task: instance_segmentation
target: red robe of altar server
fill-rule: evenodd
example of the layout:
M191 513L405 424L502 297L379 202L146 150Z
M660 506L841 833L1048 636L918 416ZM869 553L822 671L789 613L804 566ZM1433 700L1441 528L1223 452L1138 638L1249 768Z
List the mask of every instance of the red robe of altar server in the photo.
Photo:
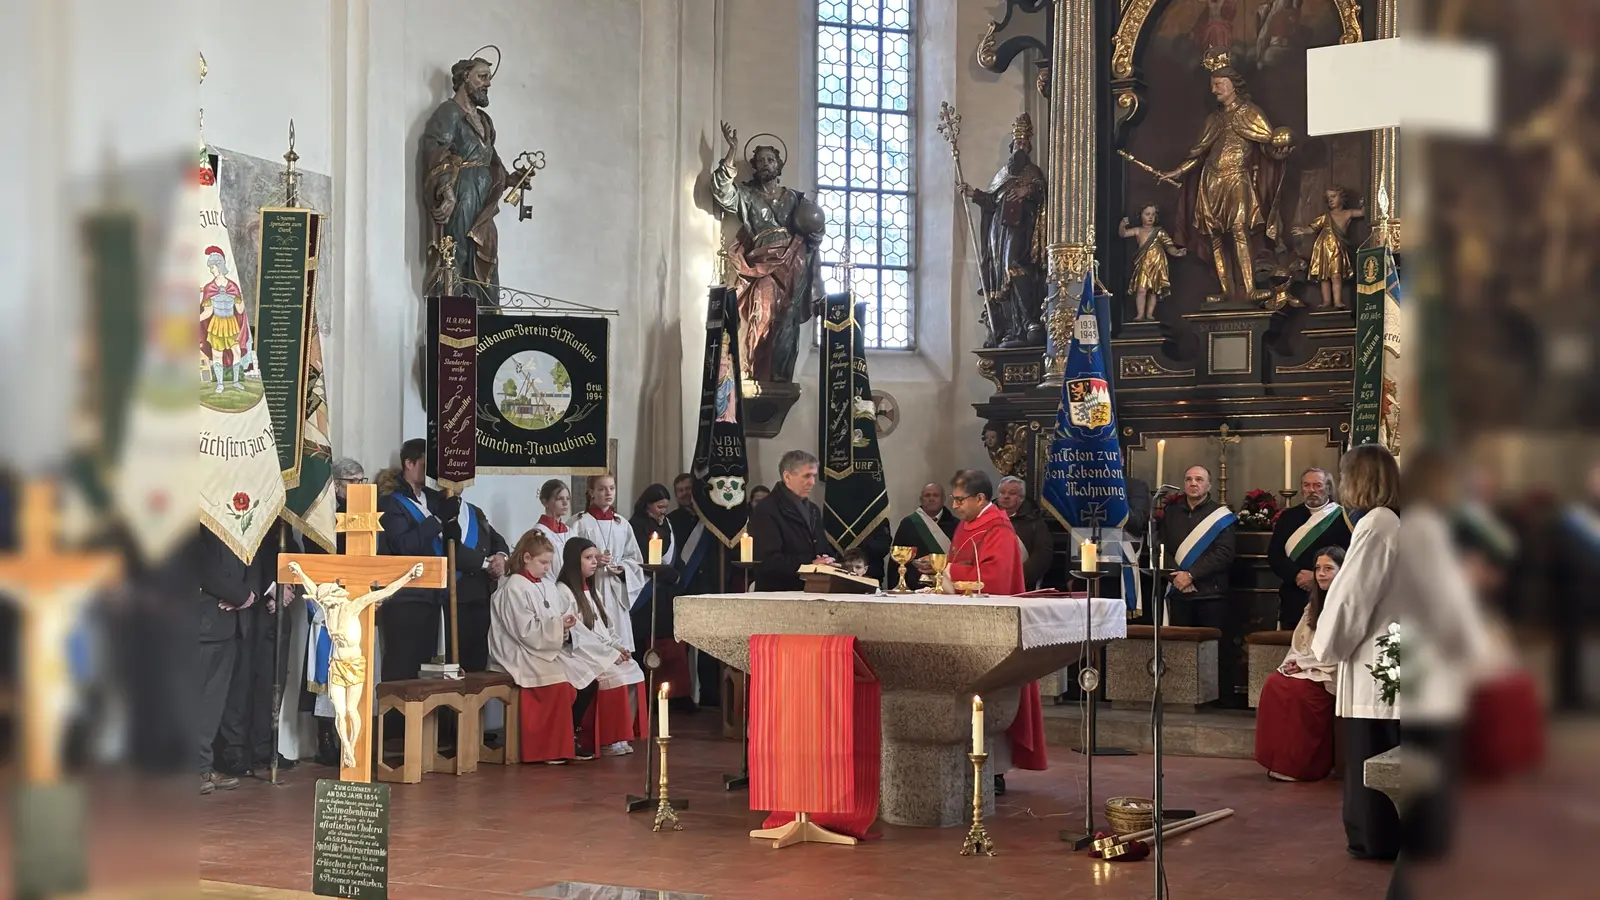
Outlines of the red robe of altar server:
M984 593L1004 596L1022 594L1027 590L1020 541L1008 516L1002 509L990 502L973 521L960 523L952 539L948 567L951 581L982 581ZM1006 732L1011 744L1013 765L1018 769L1045 770L1047 766L1041 696L1037 682L1030 682L1022 688L1021 704L1016 717Z

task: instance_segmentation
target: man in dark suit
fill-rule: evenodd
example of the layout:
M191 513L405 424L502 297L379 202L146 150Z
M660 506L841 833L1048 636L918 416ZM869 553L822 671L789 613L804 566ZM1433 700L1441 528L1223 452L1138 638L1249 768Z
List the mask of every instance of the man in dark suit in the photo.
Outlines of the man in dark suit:
M426 442L422 439L407 440L401 450L401 479L395 490L379 498L384 553L390 555L445 556L442 520L453 519L460 513L457 504L443 510L444 498L440 492L426 486ZM376 620L383 642L382 681L417 679L421 665L436 655L440 630L440 611L446 599L445 590L408 587L397 592L379 607Z
M752 540L755 559L754 590L769 592L803 590L803 582L798 573L799 566L815 563L835 564L829 553L820 509L808 499L818 477L819 465L817 458L805 451L791 450L780 459L780 483L762 503L751 508L748 527Z
M251 585L250 568L219 538L202 526L189 547L192 570L198 574L198 601L200 698L195 719L201 794L209 794L217 790L231 790L239 786L239 779L214 771L213 747L227 702L241 639L239 612L256 604L257 596Z
M456 541L457 601L460 635L460 664L466 672L488 671L488 638L490 623L490 599L498 584L498 580L507 574L510 549L505 540L490 524L483 510L459 497L441 498L439 506L444 539ZM452 510L457 514L453 518L444 515Z
M256 601L234 614L239 631L233 673L219 731L217 752L222 756L218 769L226 775L268 778L273 757L277 754L273 725L274 665L278 661L275 646L279 638L276 581L277 562L280 550L294 554L300 551L299 541L289 523L279 520L264 538L247 570L248 587L257 597ZM280 757L280 770L293 769L295 761Z
M1334 483L1331 475L1323 469L1309 468L1300 477L1302 503L1283 510L1274 524L1268 551L1269 565L1280 579L1279 629L1290 630L1296 629L1308 602L1308 591L1314 580L1315 559L1320 549L1330 546L1348 549L1351 538L1351 526L1343 511L1334 500Z
M1168 621L1172 625L1225 629L1228 616L1229 569L1235 555L1234 517L1212 497L1210 471L1202 466L1192 466L1184 473L1184 499L1167 507L1160 527L1173 590L1169 595Z

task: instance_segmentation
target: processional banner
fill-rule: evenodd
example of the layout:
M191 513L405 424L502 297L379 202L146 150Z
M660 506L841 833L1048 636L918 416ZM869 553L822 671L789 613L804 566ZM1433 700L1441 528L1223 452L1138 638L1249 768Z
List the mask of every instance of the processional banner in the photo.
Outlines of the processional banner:
M1093 280L1086 277L1073 327L1054 431L1041 490L1041 503L1071 534L1074 548L1093 531L1095 518L1103 530L1100 543L1115 547L1110 558L1123 565L1123 596L1130 610L1138 605L1138 583L1135 570L1137 555L1121 530L1127 522L1129 510L1124 469L1118 439L1111 386L1107 378Z
M272 423L280 467L286 487L296 487L300 479L309 355L310 316L314 297L320 217L310 210L291 208L261 208L259 216L256 308L258 359L262 385Z
M427 301L427 353L425 394L428 414L428 437L427 472L441 487L460 492L474 482L477 461L478 357L478 317L476 299L469 297L430 297Z
M1402 347L1400 322L1401 296L1399 274L1389 247L1383 246L1361 250L1357 257L1356 338L1356 359L1351 430L1351 446L1378 442L1395 454L1399 453L1400 402L1398 384Z
M747 488L749 472L746 437L743 421L739 324L734 289L714 285L709 291L701 398L696 445L690 472L694 478L694 506L702 528L728 547L735 545L748 522ZM690 534L682 553L689 579L706 549L702 534Z
M583 316L525 316L496 314L479 316L477 351L477 472L491 474L569 473L575 475L607 475L609 430L608 322L604 318Z
M823 517L825 531L831 545L841 553L859 546L874 530L888 523L889 505L877 434L877 409L871 395L861 322L865 317L865 303L854 303L849 292L826 296L822 333L819 445L822 450L822 473L825 485Z
M199 288L199 392L200 418L198 434L199 512L201 521L241 559L248 563L285 505L285 492L272 418L267 404L258 359L255 331L246 309L244 294L232 274L237 267L216 184L216 155L205 155L195 185L199 229L193 242L183 250L192 283Z

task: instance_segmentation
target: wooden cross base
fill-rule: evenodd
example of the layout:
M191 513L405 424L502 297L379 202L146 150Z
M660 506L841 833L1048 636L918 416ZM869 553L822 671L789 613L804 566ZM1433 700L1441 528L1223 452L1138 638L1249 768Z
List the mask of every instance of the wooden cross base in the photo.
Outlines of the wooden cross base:
M797 844L809 842L842 845L854 845L858 843L856 838L831 831L811 821L808 813L798 813L795 820L786 825L770 829L759 829L751 831L749 836L753 839L773 840L773 849L780 849Z

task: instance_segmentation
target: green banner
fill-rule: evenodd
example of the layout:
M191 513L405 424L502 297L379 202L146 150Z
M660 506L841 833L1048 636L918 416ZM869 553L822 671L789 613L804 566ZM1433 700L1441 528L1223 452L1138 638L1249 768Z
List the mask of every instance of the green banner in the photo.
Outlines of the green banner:
M261 208L257 305L257 358L285 487L294 488L300 482L309 350L308 338L316 265L319 216L311 210L292 208Z
M1357 259L1357 294L1355 302L1356 336L1356 351L1350 443L1352 447L1379 441L1382 412L1384 369L1385 291L1388 262L1387 249L1381 247L1360 250Z
M841 554L863 542L875 529L887 526L889 506L877 434L876 409L871 397L861 322L865 316L866 303L856 304L848 293L827 295L822 330L820 440L824 485L824 528L830 542Z

